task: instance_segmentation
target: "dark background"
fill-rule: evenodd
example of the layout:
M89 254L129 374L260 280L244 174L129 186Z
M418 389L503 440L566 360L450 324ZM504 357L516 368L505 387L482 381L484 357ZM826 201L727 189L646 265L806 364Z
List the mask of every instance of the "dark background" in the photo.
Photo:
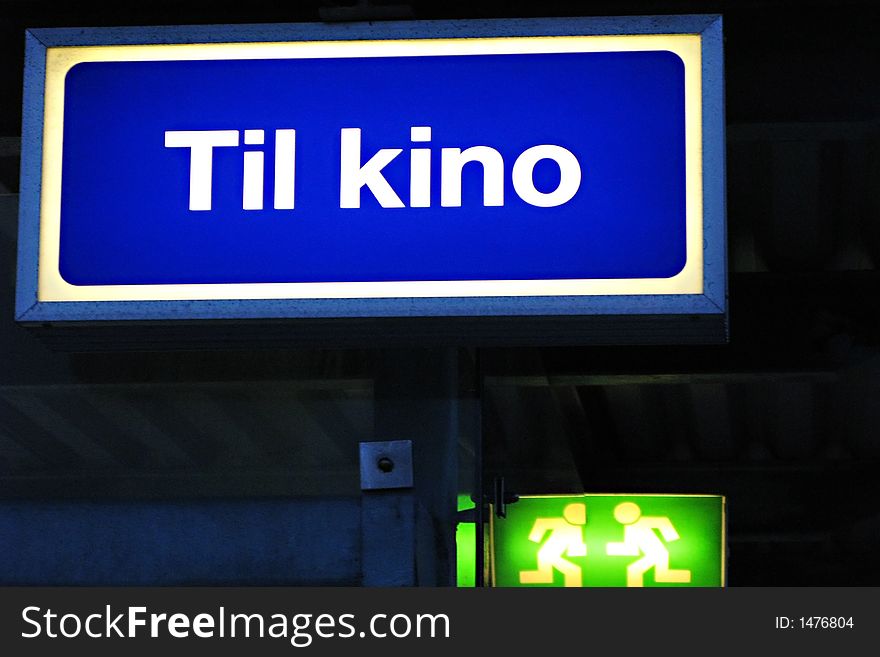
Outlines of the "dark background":
M459 351L461 491L468 492L479 422L476 400L482 373L486 480L500 474L513 492L704 492L728 495L730 585L876 585L880 580L880 499L876 471L880 454L880 307L880 215L879 42L870 2L509 2L502 5L477 1L440 3L412 2L392 14L427 19L719 13L724 15L727 114L730 343L716 346L497 348ZM374 379L391 352L366 349L193 351L53 353L12 321L23 39L25 27L316 21L333 3L152 2L114 8L95 2L0 1L0 412L0 498L8 500L161 500L358 495L356 443L374 433Z

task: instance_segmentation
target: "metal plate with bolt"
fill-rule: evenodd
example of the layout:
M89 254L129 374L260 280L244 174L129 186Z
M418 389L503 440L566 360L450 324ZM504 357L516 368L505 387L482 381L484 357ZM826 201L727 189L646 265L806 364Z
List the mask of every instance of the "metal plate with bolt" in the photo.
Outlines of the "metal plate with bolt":
M399 440L395 441L365 442L360 443L360 473L362 490L377 490L386 489L409 488L413 487L412 460L412 442L408 440Z

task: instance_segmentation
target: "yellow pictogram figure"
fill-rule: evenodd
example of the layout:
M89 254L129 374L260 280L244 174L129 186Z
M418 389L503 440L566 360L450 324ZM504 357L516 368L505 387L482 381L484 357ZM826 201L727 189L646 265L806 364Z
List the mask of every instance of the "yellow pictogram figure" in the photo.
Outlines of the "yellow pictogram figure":
M614 518L624 526L624 541L608 543L606 549L609 556L643 556L627 566L627 587L644 587L644 574L653 567L655 583L687 583L691 581L691 570L673 570L669 568L669 553L664 542L677 541L680 537L668 517L659 516L655 517L642 516L640 507L632 502L623 502L615 507ZM655 534L655 529L659 531L663 541Z
M588 551L583 536L583 526L586 522L586 506L582 503L571 503L564 508L562 518L536 518L528 539L539 544L546 533L550 531L550 536L537 552L537 570L519 571L520 582L524 584L551 584L553 580L553 568L564 574L564 587L579 587L583 585L582 571L581 567L569 561L566 557L585 557Z

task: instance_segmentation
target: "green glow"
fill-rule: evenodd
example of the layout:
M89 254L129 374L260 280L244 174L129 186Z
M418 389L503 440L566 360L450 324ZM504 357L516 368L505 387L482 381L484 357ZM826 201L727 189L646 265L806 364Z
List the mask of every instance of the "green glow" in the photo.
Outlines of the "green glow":
M494 585L506 587L546 586L576 586L611 587L640 586L686 586L715 587L724 585L724 498L720 496L586 495L565 497L525 497L507 507L507 517L493 519Z
M475 529L475 522L462 522L457 524L456 531L457 575L457 587L475 587L475 552L476 548ZM458 496L458 511L464 511L475 508L475 504L466 493Z

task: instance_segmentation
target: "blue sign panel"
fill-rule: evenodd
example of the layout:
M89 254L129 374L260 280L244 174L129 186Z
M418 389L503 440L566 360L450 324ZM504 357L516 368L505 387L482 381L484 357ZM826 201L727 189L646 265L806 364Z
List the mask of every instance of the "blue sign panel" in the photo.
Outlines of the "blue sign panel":
M283 26L33 31L29 37L23 168L22 231L18 309L20 319L204 318L650 314L724 314L723 118L721 114L719 25L713 17L672 18L443 24L416 23L344 30L328 26Z
M647 278L669 278L681 272L686 260L684 63L669 51L382 58L79 63L66 74L61 205L60 276L77 286L157 284ZM189 180L211 168L203 205L194 210ZM534 148L543 148L525 164L524 196L518 193L511 173ZM252 203L243 193L248 165L256 166ZM275 176L274 162L289 159L283 176ZM287 187L289 202L273 202ZM346 205L340 195L348 191L355 201Z

